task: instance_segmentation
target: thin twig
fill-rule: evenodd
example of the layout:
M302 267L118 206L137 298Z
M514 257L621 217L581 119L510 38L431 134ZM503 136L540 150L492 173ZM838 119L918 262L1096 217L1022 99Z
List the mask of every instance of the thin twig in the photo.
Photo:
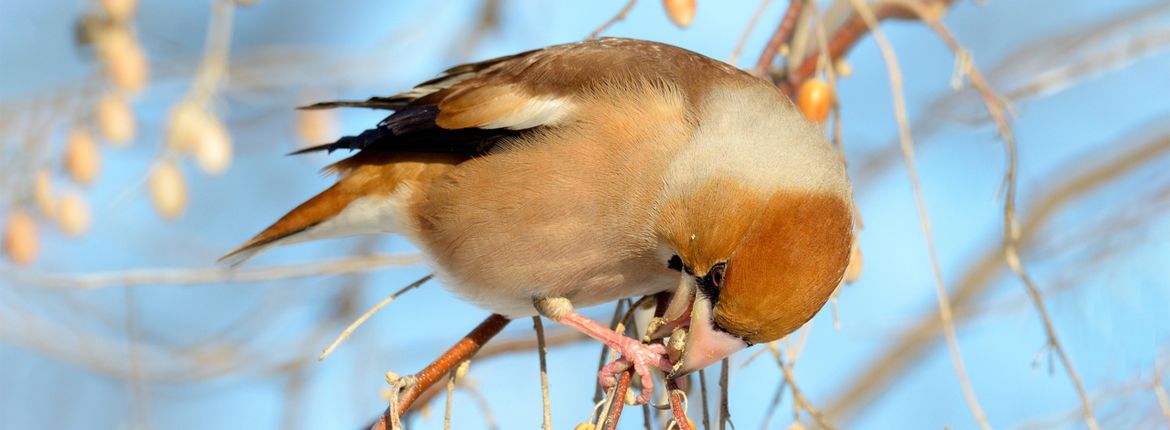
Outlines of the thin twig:
M329 261L301 263L252 268L238 268L214 267L191 269L141 269L83 274L52 274L30 270L10 269L0 270L0 276L18 285L22 284L51 289L96 289L120 286L212 284L256 282L360 273L382 268L406 266L419 263L422 259L417 255L377 255L339 259Z
M126 317L125 325L127 341L127 363L129 367L129 376L128 380L131 397L131 413L134 425L146 428L150 427L148 412L149 411L147 387L141 371L142 364L139 314L136 297L133 290L129 288L123 288L123 294Z
M831 142L839 154L842 163L847 165L842 139L841 106L837 97L838 92L837 71L834 64L835 60L829 56L828 37L826 33L824 17L814 1L809 8L815 31L814 31L820 57L820 63L825 72L826 80L833 96L830 100L830 104L833 127L831 135ZM841 328L837 308L837 295L839 288L831 296L831 306L835 330ZM861 225L860 217L855 204L851 204L854 214L856 228L860 231Z
M789 42L805 2L804 0L790 0L788 7L780 22L767 43L758 60L756 65L753 70L753 74L758 77L766 77L769 69L775 58L782 46Z
M987 430L991 428L975 394L966 371L954 326L951 306L934 240L929 216L916 164L912 139L909 128L903 92L902 76L896 55L890 43L878 26L878 20L863 0L849 0L858 14L864 21L878 46L886 64L892 93L895 117L898 127L903 158L912 187L920 222L927 245L934 278L940 318L947 340L948 346L957 377L969 407L981 428Z
M1047 337L1047 345L1056 353L1074 386L1081 403L1085 421L1090 430L1095 430L1099 427L1093 413L1092 407L1082 383L1059 339L1045 305L1042 293L1022 264L1019 249L1020 234L1015 208L1017 191L1018 151L1013 131L1007 119L1006 108L1002 99L992 90L980 71L969 62L960 62L965 65L963 72L981 95L989 113L994 120L1004 144L1007 163L1003 180L1005 191L1003 214L1004 257L1010 269L1024 285L1036 311L1040 317ZM959 58L965 57L965 50L947 28L937 18L925 13L919 13L919 18L933 30Z
M328 357L341 343L350 337L355 330L376 313L391 302L407 292L422 285L433 278L433 274L428 274L386 297L364 313L344 329L342 333L319 355L318 361L322 361Z
M209 20L207 38L205 43L203 56L195 75L189 97L200 104L205 104L214 94L219 84L227 73L228 67L228 55L231 45L232 27L235 4L233 0L218 0L212 3L211 16Z
M630 0L619 12L594 30L589 36L588 39L592 39L596 38L604 31L617 22L625 19L628 14L637 2L637 0Z
M761 430L766 430L770 428L769 425L771 420L775 413L779 408L779 406L783 398L783 394L786 390L788 382L787 379L783 379L777 387L760 427Z
M527 336L508 339L500 339L486 345L474 355L480 361L503 355L534 350L539 346L534 338ZM550 348L566 346L593 339L583 333L573 329L551 329L546 335L546 347ZM426 404L441 392L434 388L421 393L415 402Z
M771 0L762 0L751 17L741 36L737 42L727 62L734 66L737 62L742 50L753 31L757 25L763 14L770 6Z
M468 379L460 388L472 397L481 411L486 427L491 430L495 430L498 429L498 425L489 405L485 397L476 387L472 382L474 380Z
M1160 118L1136 126L1122 138L1100 145L1119 153L1104 162L1086 170L1085 166L1092 166L1099 161L1100 151L1055 168L1055 172L1077 172L1038 195L1020 229L1021 245L1027 245L1068 206L1109 184L1127 177L1126 174L1163 160L1170 155L1170 132L1149 136L1147 130L1163 123ZM860 370L842 390L829 409L833 416L854 416L876 395L884 390L932 350L939 328L937 322L941 317L937 312L923 316L879 353L873 363ZM953 302L960 317L973 314L961 310L973 308L990 290L1003 264L1002 248L997 247L976 260L957 282Z
M705 375L705 370L700 369L699 374L701 401L702 421L704 426L704 430L710 430L711 424L708 407L708 393Z
M1162 373L1166 370L1157 364L1157 359L1155 359L1153 382L1153 388L1162 414L1166 420L1169 428L1170 426L1170 395L1167 394L1167 390L1162 386Z
M834 61L844 56L868 32L870 25L858 14L853 14L841 25L834 30L833 37L828 41L827 56ZM791 97L795 92L796 88L815 73L821 58L821 52L812 52L805 56L796 67L792 69L781 86L781 90ZM887 6L891 3L884 2L871 9L872 16L876 16L875 21L885 19L896 15L895 8Z
M730 416L728 400L729 365L730 361L729 358L724 358L721 363L721 373L719 382L720 388L720 402L719 425L719 430L725 430L727 425L730 421ZM731 426L734 430L734 425Z
M768 348L773 354L782 372L793 397L796 406L811 415L818 424L826 430L833 430L835 427L831 425L823 414L812 403L803 393L796 382L791 361L786 358L786 351L781 350L774 344L770 343Z
M760 348L751 354L739 367L743 369L747 367L751 364L758 358L764 354L768 352L766 348Z
M532 338L526 336L500 339L482 348L476 355L477 359L481 360L492 357L517 352L530 351L539 347L538 343ZM546 335L545 343L547 347L556 347L573 344L592 339L583 333L574 329L550 329Z
M532 317L538 343L537 349L539 361L543 414L542 427L543 430L551 430L552 426L551 421L551 414L546 356L547 352L547 347L545 343L545 335L540 315Z
M450 426L452 409L452 400L457 374L456 376L457 370L451 370L447 376L444 419L444 430L451 430Z

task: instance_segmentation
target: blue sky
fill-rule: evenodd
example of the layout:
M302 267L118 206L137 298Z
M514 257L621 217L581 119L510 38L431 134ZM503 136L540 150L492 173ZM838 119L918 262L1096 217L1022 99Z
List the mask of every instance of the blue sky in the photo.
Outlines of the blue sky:
M262 1L238 11L234 28L232 73L215 105L230 127L238 155L227 174L209 178L186 164L192 199L187 215L170 224L155 217L141 187L144 172L158 156L165 114L189 86L192 62L201 50L208 14L206 2L144 2L137 22L139 35L151 58L156 79L135 102L141 133L131 149L104 151L104 176L85 192L93 209L94 231L77 241L46 228L42 258L28 270L0 264L0 428L263 428L290 423L305 428L355 429L381 411L384 371L413 372L487 315L432 283L387 306L323 364L314 358L352 316L330 318L342 296L360 311L425 272L421 265L381 271L357 278L337 276L239 284L155 285L71 292L16 280L20 274L117 272L141 267L203 268L288 209L329 185L317 171L329 158L282 156L296 145L291 108L312 93L354 98L399 92L455 63L580 39L618 10L625 1L570 2L504 1L501 31L482 40L465 58L454 48L474 20L477 2ZM1062 207L1038 233L1037 247L1023 258L1049 296L1048 306L1061 339L1091 393L1104 393L1097 418L1127 428L1164 428L1165 422L1127 418L1158 417L1151 382L1155 355L1166 356L1170 301L1166 219L1166 155ZM907 328L936 309L929 262L905 172L896 158L889 167L863 172L861 168L897 142L886 72L875 44L867 37L848 58L854 75L840 83L844 136L865 228L860 235L866 263L863 278L840 293L838 331L827 309L816 318L795 372L801 387L818 406L827 407ZM991 126L973 97L959 97L957 114L931 108L931 102L949 95L954 57L926 28L912 22L884 24L904 70L909 117L934 133L917 135L918 159L947 285L957 289L974 263L999 245L1003 151ZM1159 51L1054 92L1015 103L1015 131L1020 143L1020 206L1024 219L1053 190L1166 130L1165 119L1170 110L1170 57ZM1018 282L999 264L976 317L959 327L961 346L976 393L996 428L1018 428L1034 420L1052 419L1056 428L1083 428L1081 421L1064 418L1078 403L1061 366L1046 370L1043 331ZM1024 46L1154 5L1154 1L1072 2L1045 0L1022 3L999 1L958 3L945 21L999 88L1015 88L1077 56L1057 57L1056 41L997 75L990 69ZM72 45L71 25L87 1L0 1L0 104L28 113L47 109L29 102L55 93L83 101L82 83L97 70L89 56ZM933 342L921 359L842 428L977 428L967 409L943 343ZM606 34L660 40L726 60L757 4L753 1L714 2L701 0L693 27L683 31L669 24L658 2L642 1ZM472 363L471 376L503 428L536 428L541 420L536 354L518 354ZM598 346L588 343L554 349L549 356L554 427L570 428L589 414ZM733 360L731 411L738 428L757 428L780 378L777 366L763 358L742 369L743 353ZM369 247L380 253L413 252L401 238L352 239L280 249L249 263L257 267L339 258ZM1168 24L1164 7L1099 45L1103 52ZM459 391L454 398L453 428L485 428L474 399ZM775 1L746 45L741 65L752 63L784 6ZM4 160L18 159L27 129L3 127ZM368 112L344 112L339 131L354 134L380 118ZM124 376L133 363L155 377L138 398ZM412 428L442 428L442 402ZM62 111L46 144L58 145L73 108ZM292 378L271 368L288 360L305 362L300 378ZM784 428L792 419L787 394L770 428ZM531 321L515 321L502 336L531 336ZM129 314L139 341L134 349L126 344ZM621 428L642 428L635 408ZM610 307L597 307L590 315L608 316ZM1093 52L1091 42L1068 47ZM1120 222L1135 213L1136 226ZM215 363L233 366L221 375Z

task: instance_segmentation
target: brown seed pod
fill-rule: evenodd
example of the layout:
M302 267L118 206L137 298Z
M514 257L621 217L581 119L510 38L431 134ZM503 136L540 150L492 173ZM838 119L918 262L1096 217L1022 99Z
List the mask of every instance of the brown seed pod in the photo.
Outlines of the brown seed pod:
M116 22L125 22L130 20L134 17L137 7L137 0L101 0L100 4L103 11L107 17Z
M823 81L819 79L809 79L802 84L799 90L797 98L797 105L805 116L810 120L816 123L823 123L827 117L835 97L832 89Z
M139 91L148 82L149 66L145 54L138 42L129 30L122 26L103 27L97 35L97 52L100 60L103 64L112 82L116 87L131 92Z
M666 12L671 21L677 26L681 28L687 28L692 23L696 13L696 0L663 0L663 5Z
M169 147L180 152L192 152L197 146L200 130L207 121L208 114L201 106L189 101L184 101L177 104L171 111L168 117L166 128L166 142Z
M171 220L178 218L184 212L187 202L187 191L184 178L175 163L169 160L164 160L154 167L148 180L149 191L153 205L157 213L164 219Z
M13 211L9 215L4 232L4 251L8 258L17 265L27 265L34 261L39 253L39 239L34 219L24 211Z
M101 164L100 152L91 134L81 129L73 129L67 138L64 156L65 169L76 183L85 185L90 184L100 174Z
M296 115L295 124L297 133L303 144L308 145L314 145L326 142L336 137L337 131L337 119L335 111L329 110L297 110Z
M196 164L206 173L213 175L221 174L229 167L232 159L232 144L230 135L221 121L213 116L208 115L203 125L198 131L196 145L194 149Z
M83 235L88 231L90 224L90 218L89 207L84 196L76 192L71 192L63 195L58 203L59 214L58 223L62 231L72 237L79 237Z
M844 278L846 283L853 283L861 276L863 268L863 262L862 251L856 242L852 245L850 260L848 264Z
M110 143L120 147L129 143L136 133L136 123L133 111L127 99L122 95L115 93L104 95L99 101L95 109L99 132Z
M55 218L57 210L56 206L56 202L54 198L52 178L47 170L42 169L36 172L34 179L33 194L37 207L44 216L50 218Z

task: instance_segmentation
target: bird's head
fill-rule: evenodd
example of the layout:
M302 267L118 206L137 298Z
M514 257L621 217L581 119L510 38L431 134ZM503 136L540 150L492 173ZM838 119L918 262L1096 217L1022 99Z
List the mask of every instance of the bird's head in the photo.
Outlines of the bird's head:
M686 347L673 373L675 377L700 369L751 345L780 339L806 323L824 304L841 281L848 263L853 237L851 196L842 163L817 129L802 119L789 103L763 101L757 106L724 106L739 113L731 121L725 117L700 125L695 138L673 161L657 222L658 237L673 266L683 274L678 294L693 295ZM704 125L717 129L704 131Z
M782 191L759 199L746 194L728 194L717 189L742 191L727 183L700 192L695 197L713 205L707 209L691 208L685 212L707 220L699 223L709 227L671 239L684 285L678 293L693 295L686 347L674 373L679 376L707 366L751 345L776 340L799 328L821 308L840 282L848 262L852 236L852 218L849 202L837 196Z

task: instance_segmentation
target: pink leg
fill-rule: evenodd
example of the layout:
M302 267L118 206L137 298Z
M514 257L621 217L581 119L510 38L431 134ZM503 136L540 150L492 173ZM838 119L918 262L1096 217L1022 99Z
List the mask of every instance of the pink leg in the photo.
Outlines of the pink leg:
M621 355L620 359L604 367L598 376L603 386L608 388L616 384L616 375L620 373L632 365L635 371L641 378L642 390L637 400L639 404L648 403L653 392L653 382L650 372L651 367L657 368L664 371L670 371L673 367L666 355L665 345L659 344L644 344L634 339L622 335L571 310L562 314L558 322L572 327L605 344Z

